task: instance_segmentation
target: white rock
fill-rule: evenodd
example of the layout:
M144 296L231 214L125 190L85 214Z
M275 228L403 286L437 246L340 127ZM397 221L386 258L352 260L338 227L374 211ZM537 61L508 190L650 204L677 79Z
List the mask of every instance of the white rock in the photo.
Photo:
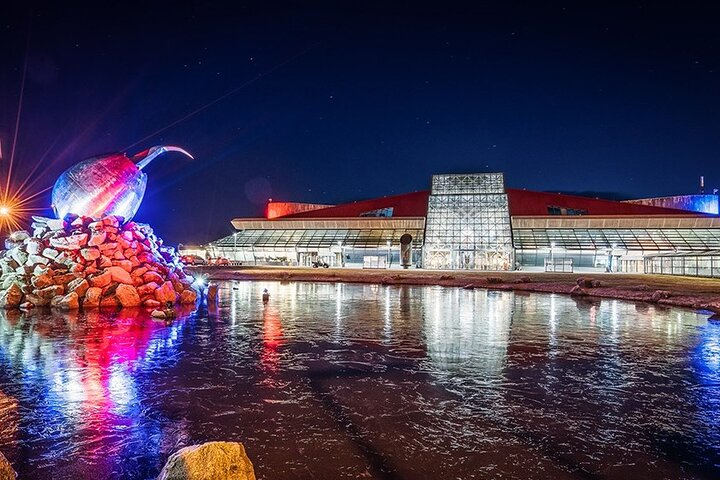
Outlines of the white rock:
M80 234L71 235L66 237L62 237L52 238L50 241L51 246L59 250L78 250L86 245L88 238L88 234L84 233Z
M51 259L55 259L57 258L59 254L58 250L56 250L52 248L47 247L42 251L42 255L47 258Z
M43 248L42 242L38 239L33 238L27 240L26 247L26 252L29 254L33 254L35 255L40 254Z
M23 230L19 230L21 231L16 231L11 233L8 238L13 242L22 242L30 237L29 233Z
M18 264L22 265L26 263L27 261L27 253L21 250L17 247L15 247L8 251L12 259L16 261Z
M64 221L61 219L47 219L46 224L50 230L55 231L63 230L64 228Z
M32 255L28 255L27 265L33 266L38 264L47 265L50 261L49 259L43 256L38 255L34 254L30 254Z

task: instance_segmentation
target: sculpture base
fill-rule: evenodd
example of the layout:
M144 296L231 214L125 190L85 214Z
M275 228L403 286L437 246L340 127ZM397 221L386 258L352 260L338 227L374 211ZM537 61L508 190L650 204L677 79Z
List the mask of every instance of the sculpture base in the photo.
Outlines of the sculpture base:
M0 261L2 272L0 279L0 308L19 308L52 307L67 310L86 308L108 307L112 308L145 306L155 308L172 303L195 303L198 296L193 286L193 278L186 274L175 250L162 244L148 225L132 222L123 225L120 217L109 216L99 219L84 217L67 217L63 220L33 217L33 234L23 231L14 232L6 241L6 250Z

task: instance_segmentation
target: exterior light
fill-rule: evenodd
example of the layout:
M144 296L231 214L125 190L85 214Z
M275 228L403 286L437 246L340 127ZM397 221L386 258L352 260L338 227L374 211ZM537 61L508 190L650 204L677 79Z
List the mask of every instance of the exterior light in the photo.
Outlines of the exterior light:
M9 216L11 212L11 208L5 205L1 205L3 206L0 206L0 216Z

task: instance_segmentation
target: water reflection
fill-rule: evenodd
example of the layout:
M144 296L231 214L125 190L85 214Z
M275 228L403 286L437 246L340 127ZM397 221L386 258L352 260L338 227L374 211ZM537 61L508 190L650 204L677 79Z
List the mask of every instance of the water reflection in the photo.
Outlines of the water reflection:
M392 478L445 477L572 478L579 476L618 478L716 478L720 457L720 325L707 324L705 314L650 305L546 295L428 287L260 282L227 282L220 287L218 305L200 313L186 312L174 323L156 322L142 310L111 314L24 314L0 311L0 448L25 478L153 478L171 451L191 443L220 439L243 441L255 462L258 478ZM265 287L272 293L267 305L260 300Z
M173 355L172 349L183 329L183 321L168 325L152 320L145 311L124 310L121 314L106 314L95 311L84 313L25 313L0 311L0 357L5 374L12 374L13 384L2 386L2 397L13 398L9 405L17 405L16 397L22 399L24 412L21 419L2 411L3 432L1 445L43 450L50 445L51 452L35 460L40 468L57 466L77 455L83 455L84 459L99 474L111 476L120 473L123 449L152 446L155 433L153 422L138 422L142 414L137 401L141 371L154 368L155 360Z

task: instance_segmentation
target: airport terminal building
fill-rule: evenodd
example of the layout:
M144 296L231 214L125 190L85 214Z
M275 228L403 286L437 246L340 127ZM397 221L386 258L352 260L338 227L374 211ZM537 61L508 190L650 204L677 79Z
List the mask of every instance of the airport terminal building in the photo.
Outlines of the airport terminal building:
M702 194L623 201L617 201L506 188L503 173L433 175L430 190L336 205L269 201L265 218L232 219L236 233L206 245L208 255L224 257L250 265L272 264L301 266L326 265L335 267L457 269L487 270L542 269L549 271L571 271L586 270L706 276L720 277L720 221L717 195Z

